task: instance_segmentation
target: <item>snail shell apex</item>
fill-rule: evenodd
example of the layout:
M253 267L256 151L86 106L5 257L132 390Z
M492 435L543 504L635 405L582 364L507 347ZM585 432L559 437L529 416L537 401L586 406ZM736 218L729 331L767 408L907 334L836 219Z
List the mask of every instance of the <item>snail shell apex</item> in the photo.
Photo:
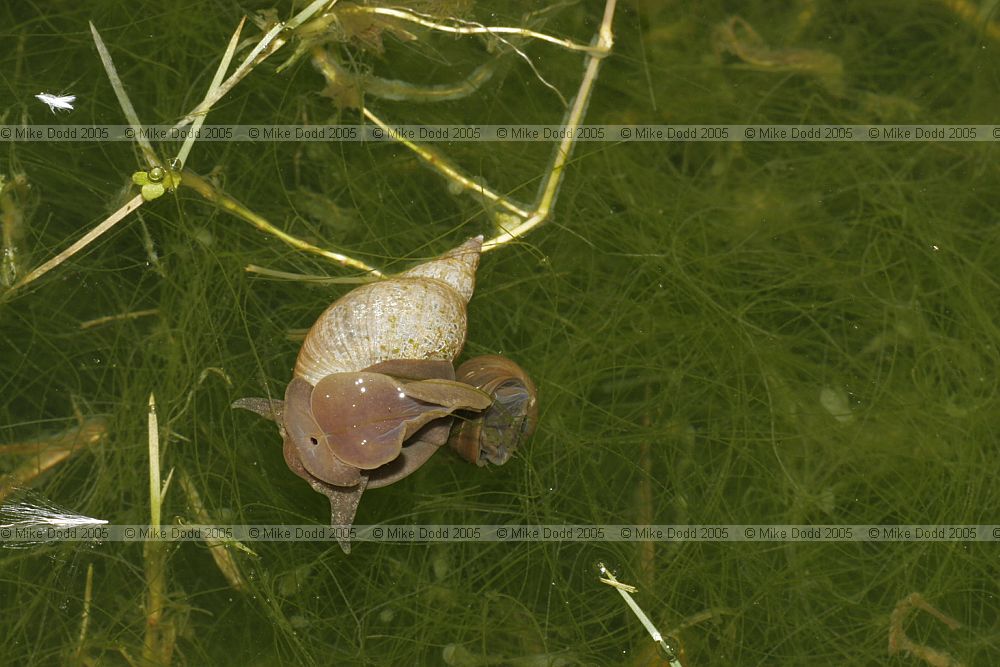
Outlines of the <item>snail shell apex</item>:
M295 375L314 386L325 377L334 373L355 372L388 360L405 359L453 361L464 345L467 325L466 306L475 288L475 276L483 237L475 237L438 258L416 266L392 278L356 288L339 299L323 312L308 333L297 358Z
M445 253L438 258L418 265L400 274L399 277L422 278L430 278L444 283L460 294L466 303L471 299L475 285L475 275L481 252L483 239L481 235L470 239L461 245Z

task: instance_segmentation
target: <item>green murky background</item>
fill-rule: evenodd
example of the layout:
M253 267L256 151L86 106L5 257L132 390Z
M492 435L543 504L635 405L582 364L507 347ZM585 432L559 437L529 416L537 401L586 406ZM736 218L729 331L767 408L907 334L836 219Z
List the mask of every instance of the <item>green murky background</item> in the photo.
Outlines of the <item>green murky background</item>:
M541 391L542 423L528 450L502 469L474 469L445 451L405 482L365 495L358 523L969 524L997 522L999 198L996 145L990 143L590 142L578 146L551 223L522 241L484 257L471 310L467 354L503 352L529 369ZM472 665L656 665L648 635L614 592L597 582L594 563L603 559L641 590L635 597L663 631L679 627L687 665L922 664L916 656L886 656L891 613L914 590L963 625L954 631L924 613L906 624L908 636L971 666L1000 661L996 544L985 543L685 543L359 544L349 557L322 543L251 543L256 556L233 552L248 590L232 590L202 544L181 544L169 549L167 620L177 633L173 664L447 664ZM155 391L166 444L163 466L190 475L213 519L233 523L322 523L327 503L285 468L273 425L227 407L235 397L283 392L297 348L286 333L304 327L344 289L260 280L243 271L251 263L289 271L346 275L327 261L300 253L183 190L155 202L21 293L0 300L0 444L37 438L73 427L73 410L107 419L108 437L37 480L33 490L59 505L116 523L144 523L148 515L146 400ZM605 64L587 120L595 124L798 123L993 123L1000 105L997 21L965 20L945 2L623 2L615 18L616 52ZM5 123L124 123L86 24L98 26L142 120L170 124L200 100L238 18L265 3L6 3L0 7L0 111ZM470 197L456 197L405 148L388 143L197 143L188 166L288 232L392 269L441 252L474 233L489 232L488 210ZM142 545L54 543L0 551L0 664L142 664L144 578ZM29 268L53 256L119 205L138 156L128 143L0 143L0 174L24 174L31 185L18 255ZM372 108L395 123L559 123L561 100L514 57L481 92L461 101L430 105L371 100ZM209 117L208 124L357 122L320 95L324 82L306 60L277 75L284 51L246 78ZM344 61L389 78L424 84L454 81L488 58L481 42L414 31L415 43L386 35L384 56L342 48ZM531 200L552 149L548 144L459 143L437 146L470 173L524 201ZM579 81L581 58L540 42L523 47L545 79L569 97ZM594 34L603 5L590 0L551 11L539 29L585 42ZM419 9L515 26L529 7L426 2ZM31 96L41 91L78 95L74 114L55 117ZM164 502L165 521L194 519L176 479ZM87 566L94 568L89 628L81 649L79 639ZM81 329L94 318L149 309L156 314ZM9 451L0 458L0 473L25 461Z

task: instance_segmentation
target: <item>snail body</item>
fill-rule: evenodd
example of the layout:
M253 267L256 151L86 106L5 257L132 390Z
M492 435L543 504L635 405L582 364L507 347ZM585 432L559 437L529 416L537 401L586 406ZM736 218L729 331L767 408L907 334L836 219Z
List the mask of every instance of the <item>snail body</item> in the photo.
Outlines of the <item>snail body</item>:
M323 482L337 486L350 486L359 483L365 471L377 471L400 456L404 444L431 422L447 417L457 410L481 411L491 406L491 396L470 385L445 378L433 378L409 381L381 373L362 371L354 373L336 373L326 376L314 387L297 377L291 381L286 391L282 421L287 459L296 454L305 471Z
M394 483L415 471L451 438L452 446L466 459L479 465L507 462L511 452L531 434L538 414L534 386L520 367L501 356L478 357L465 363L457 377L453 364L464 346L467 325L466 308L474 289L482 237L475 237L441 256L388 279L358 287L337 300L321 314L308 333L297 358L293 377L286 389L284 402L245 397L232 404L277 421L283 440L283 453L288 468L330 499L332 525L351 525L363 491ZM461 416L459 429L451 430L456 413ZM349 552L349 541L344 537L340 546Z

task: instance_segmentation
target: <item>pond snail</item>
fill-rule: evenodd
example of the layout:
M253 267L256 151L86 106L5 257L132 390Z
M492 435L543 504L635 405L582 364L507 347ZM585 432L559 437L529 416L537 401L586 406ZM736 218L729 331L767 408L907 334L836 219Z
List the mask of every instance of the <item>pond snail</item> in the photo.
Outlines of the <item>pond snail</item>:
M471 358L460 366L456 372L456 380L474 386L491 397L491 406L471 418L464 419L453 427L449 443L464 459L480 466L489 464L504 465L517 448L531 436L537 422L537 392L534 385L522 368L508 358L497 355L484 355Z
M283 401L243 397L232 404L276 421L283 439L283 454L288 467L331 501L331 526L351 526L361 497L366 489L382 487L409 476L447 441L467 460L478 465L501 464L532 434L537 418L536 389L524 371L511 360L493 354L468 360L456 374L453 364L464 344L467 325L466 309L473 292L483 237L475 237L436 259L421 264L391 278L360 286L338 299L322 313L306 335ZM351 549L348 537L339 542L346 553Z

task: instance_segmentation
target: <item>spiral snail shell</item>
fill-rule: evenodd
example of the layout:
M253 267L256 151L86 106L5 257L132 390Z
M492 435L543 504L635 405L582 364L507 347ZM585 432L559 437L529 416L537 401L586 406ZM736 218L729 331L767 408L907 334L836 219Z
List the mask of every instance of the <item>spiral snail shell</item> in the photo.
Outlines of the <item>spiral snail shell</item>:
M464 459L479 466L505 464L517 448L531 436L537 422L537 392L533 383L523 369L510 359L497 355L483 355L471 359L460 366L456 372L456 380L476 387L491 397L491 403L482 412L470 418L459 421L453 428L449 443Z
M466 459L481 465L506 462L513 450L530 435L538 414L534 386L521 368L500 356L479 357L464 364L457 378L453 363L464 345L467 323L466 308L473 292L483 237L475 237L445 254L384 281L363 285L342 296L322 313L308 333L297 358L294 374L282 401L252 398L238 399L233 405L277 421L283 440L283 455L289 468L330 500L332 525L351 525L363 491L397 482L416 470L449 439L454 413L462 414L461 425L452 435L453 445ZM342 549L349 552L349 540L341 539Z
M419 265L390 279L358 287L336 301L321 314L307 335L296 361L295 375L314 385L328 375L340 372L356 372L378 363L394 359L430 359L454 361L464 345L467 324L466 307L473 293L483 237L475 237L440 257Z

